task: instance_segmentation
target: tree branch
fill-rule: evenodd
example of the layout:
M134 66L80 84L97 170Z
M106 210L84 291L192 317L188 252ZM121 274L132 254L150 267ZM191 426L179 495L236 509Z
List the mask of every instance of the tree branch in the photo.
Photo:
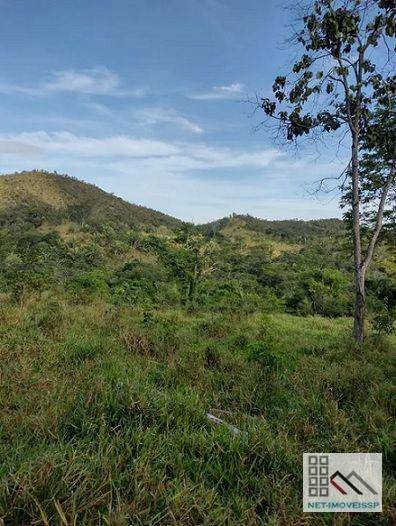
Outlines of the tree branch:
M383 190L379 204L377 213L376 218L376 222L375 226L367 251L365 258L362 264L362 270L366 271L372 259L376 243L382 227L384 211L386 202L390 189L392 185L395 180L395 165L393 164L388 178Z

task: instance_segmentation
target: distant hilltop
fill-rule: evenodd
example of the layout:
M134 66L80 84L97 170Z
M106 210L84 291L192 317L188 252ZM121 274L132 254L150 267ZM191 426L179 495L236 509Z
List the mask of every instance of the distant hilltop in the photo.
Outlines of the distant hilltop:
M51 224L58 224L69 222L97 224L110 223L120 223L135 227L149 226L154 227L164 226L174 228L181 225L182 221L157 211L129 203L118 197L106 192L95 186L68 176L44 171L34 170L0 176L0 223L6 223L29 220Z
M38 170L33 170L0 176L0 225L28 221L34 224L58 225L69 222L83 224L120 224L133 228L154 228L163 226L173 230L183 226L183 221L146 207L133 204L102 190L96 186L65 175ZM285 220L273 221L256 218L251 215L233 215L196 227L207 233L214 233L229 228L243 227L245 230L277 237L301 240L306 237L327 236L340 232L344 225L340 219L324 219L307 221L297 220Z

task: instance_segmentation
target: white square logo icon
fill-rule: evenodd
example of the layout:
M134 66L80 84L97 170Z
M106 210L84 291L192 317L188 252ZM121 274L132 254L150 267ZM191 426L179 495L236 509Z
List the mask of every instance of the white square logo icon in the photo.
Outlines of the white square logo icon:
M378 453L303 453L303 512L382 512L382 454Z

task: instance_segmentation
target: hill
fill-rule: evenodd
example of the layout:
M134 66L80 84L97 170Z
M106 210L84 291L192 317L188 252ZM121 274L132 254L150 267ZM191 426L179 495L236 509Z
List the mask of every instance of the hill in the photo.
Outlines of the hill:
M258 218L248 215L243 215L233 214L232 216L226 217L204 225L200 227L204 232L213 235L224 230L237 225L248 231L267 235L282 240L288 240L294 242L302 242L314 238L333 237L344 232L344 224L342 220L336 218L326 219L310 220L306 221L297 219L287 220L270 220Z
M136 227L155 227L164 226L173 228L182 224L179 220L162 213L140 206L129 203L92 185L68 176L44 171L32 171L0 176L0 225L4 225L17 222L30 222L37 226L43 223L50 225L57 225L68 222L82 224L87 223L91 225L109 223L118 223Z
M180 228L183 222L166 214L141 206L129 203L118 197L108 193L93 185L69 176L37 170L34 170L0 176L0 226L27 222L35 226L45 225L52 226L68 223L99 225L116 223L136 228L165 226L171 229ZM220 234L230 235L238 230L243 231L249 235L261 234L278 240L299 243L313 238L330 237L343 232L344 224L340 219L325 219L305 221L299 220L266 220L247 215L234 215L198 226L198 230L209 236Z

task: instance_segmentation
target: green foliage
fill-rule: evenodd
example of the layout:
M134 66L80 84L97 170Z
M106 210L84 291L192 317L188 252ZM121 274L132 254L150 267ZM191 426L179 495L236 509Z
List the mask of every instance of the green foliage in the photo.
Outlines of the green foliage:
M311 271L302 271L298 279L296 288L288 299L286 304L292 309L304 315L311 314L317 314L331 317L342 316L351 312L351 304L350 285L348 279L340 271L324 268Z
M91 270L93 271L80 272L76 273L70 280L68 284L68 291L80 300L86 300L91 299L96 296L105 296L108 290L107 282L103 273L99 270Z
M393 311L385 310L377 314L374 319L373 326L375 332L379 335L386 334L390 334L395 331L396 313L393 308Z
M89 301L96 297L108 297L115 305L168 306L180 306L191 310L241 312L288 312L304 316L314 314L333 317L350 315L352 300L351 265L342 222L335 220L310 222L292 221L269 222L246 216L235 216L204 227L187 226L174 232L158 230L147 232L108 225L100 229L82 227L64 228L61 224L57 229L40 226L13 232L10 226L0 230L0 292L11 294L16 300L36 291L65 291L77 301ZM395 302L392 254L385 244L377 264L385 269L374 275L383 277L368 281L369 305L372 313L381 312L385 304L392 308Z
M120 305L131 305L139 303L141 304L154 305L158 303L173 304L180 303L181 299L176 281L168 281L168 274L164 268L157 264L144 263L137 261L132 261L123 265L123 267L115 272L108 280L112 297L115 304Z
M387 92L386 85L394 83L391 71L387 77L386 60L384 66L376 56L377 62L373 62L368 58L371 50L381 44L386 46L386 40L395 36L394 18L396 11L395 5L371 0L363 10L360 0L318 0L313 3L299 22L302 27L294 36L296 41L302 48L300 56L295 63L289 76L276 76L273 86L275 101L263 97L261 107L267 115L278 120L288 140L293 140L318 129L324 132L334 132L347 123L353 128L352 120L358 119L361 131L372 140L377 136L378 127L370 126L370 116L378 101ZM315 102L315 109L308 106L313 98ZM391 110L389 107L384 121L388 119ZM324 101L323 107L318 105L322 97ZM381 143L376 139L376 145ZM371 52L372 61L374 56Z

